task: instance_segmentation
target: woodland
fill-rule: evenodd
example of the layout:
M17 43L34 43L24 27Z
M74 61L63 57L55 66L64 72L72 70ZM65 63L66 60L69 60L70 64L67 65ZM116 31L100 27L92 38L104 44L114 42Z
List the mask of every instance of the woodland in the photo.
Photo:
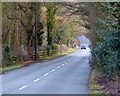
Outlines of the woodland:
M2 64L1 68L2 67L10 66L19 62L24 61L33 60L35 56L31 56L34 52L35 20L35 16L37 21L37 51L41 50L44 51L48 51L48 56L49 54L49 50L54 50L54 54L55 54L60 51L60 47L62 43L63 44L69 48L71 47L74 48L74 42L75 40L78 45L81 43L77 40L77 36L86 35L90 40L92 44L90 45L92 56L90 60L90 65L94 71L95 68L101 74L103 75L98 76L96 80L100 83L100 84L108 86L103 90L107 90L108 95L109 94L116 94L120 93L120 58L120 46L119 48L120 42L120 2L101 2L97 3L93 2L89 3L89 2L85 3L81 2L76 3L70 2L63 3L53 2L36 2L38 3L30 2L15 2L7 3L9 2L5 2L3 3L2 4L2 58L3 56ZM35 15L35 8L36 10L36 17Z

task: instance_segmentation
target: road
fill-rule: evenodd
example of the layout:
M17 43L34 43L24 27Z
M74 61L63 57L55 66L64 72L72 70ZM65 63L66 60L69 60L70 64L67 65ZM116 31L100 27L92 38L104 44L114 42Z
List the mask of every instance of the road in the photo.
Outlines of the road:
M91 43L89 39L85 36L78 36L78 41L79 39L81 44L86 44L84 45L89 46Z
M88 87L88 83L90 71L89 63L90 49L88 48L86 49L81 49L69 55L64 56L56 59L41 63L32 64L32 65L18 69L8 72L2 75L2 85L3 83L2 89L3 87L2 93L5 94L88 94L89 92Z

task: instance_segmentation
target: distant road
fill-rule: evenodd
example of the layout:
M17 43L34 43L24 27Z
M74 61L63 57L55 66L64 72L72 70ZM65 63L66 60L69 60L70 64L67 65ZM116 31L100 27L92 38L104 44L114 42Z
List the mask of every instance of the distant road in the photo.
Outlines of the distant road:
M41 63L34 64L27 67L21 68L22 69L17 69L13 71L3 74L3 80L2 78L3 84L3 94L87 94L89 93L88 86L88 81L90 72L90 68L88 63L89 61L90 50L88 47L85 51L85 49L81 49L69 55L64 56L56 59Z
M81 44L86 44L88 47L91 43L90 40L85 36L79 36L78 39L79 39Z

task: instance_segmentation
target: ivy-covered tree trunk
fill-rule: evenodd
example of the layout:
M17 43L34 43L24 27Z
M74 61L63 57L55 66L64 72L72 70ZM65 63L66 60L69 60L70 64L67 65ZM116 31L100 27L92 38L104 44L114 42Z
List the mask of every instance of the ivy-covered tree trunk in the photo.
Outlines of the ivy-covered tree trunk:
M44 27L44 23L43 25L44 22L42 20L43 16L42 18L42 11L41 7L43 6L42 3L38 3L37 6L37 26L38 24L37 29L37 35L38 45L41 46L43 45L44 33L45 32Z
M49 5L47 9L47 33L48 31L47 37L48 45L53 46L54 42L54 38L56 33L55 30L55 14L58 8L57 6L53 5Z

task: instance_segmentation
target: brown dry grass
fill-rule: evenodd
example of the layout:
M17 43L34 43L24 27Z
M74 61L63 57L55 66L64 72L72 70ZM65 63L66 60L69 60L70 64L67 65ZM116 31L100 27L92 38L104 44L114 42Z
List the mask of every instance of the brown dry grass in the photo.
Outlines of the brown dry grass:
M111 79L106 77L100 72L96 70L93 70L91 74L90 82L89 87L89 88L91 91L90 95L91 94L104 94L116 96L120 96L120 77L118 76L113 76L113 78Z

